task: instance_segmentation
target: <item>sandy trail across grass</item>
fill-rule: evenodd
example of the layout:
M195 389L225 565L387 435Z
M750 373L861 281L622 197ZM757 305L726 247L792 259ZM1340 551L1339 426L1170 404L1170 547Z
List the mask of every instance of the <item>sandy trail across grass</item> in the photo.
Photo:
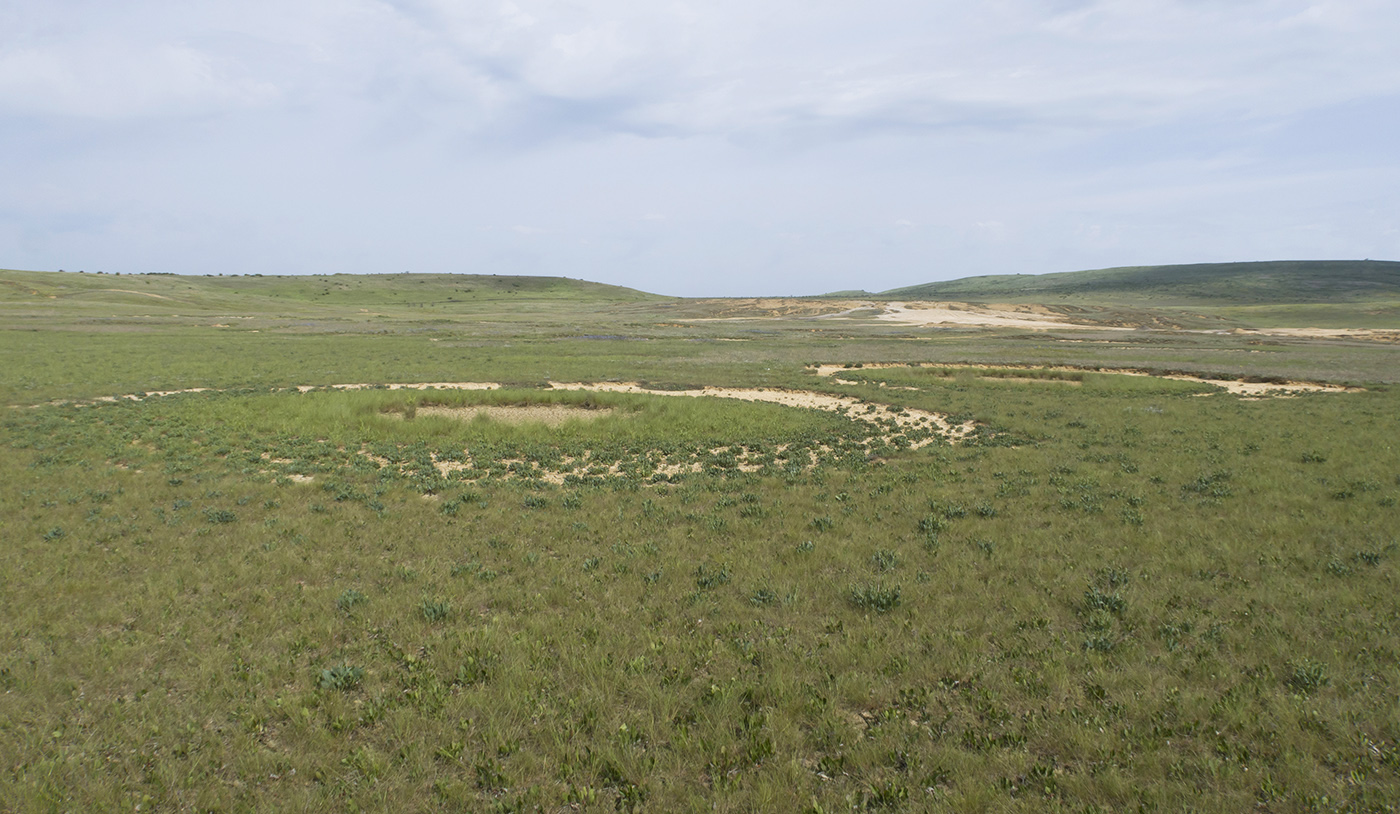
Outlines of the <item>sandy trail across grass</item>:
M807 368L820 377L830 377L839 372L858 372L863 370L925 367L939 369L995 370L1034 370L1101 373L1115 375L1150 377L1206 384L1220 388L1232 394L1245 397L1286 396L1309 392L1339 393L1344 392L1364 392L1364 388L1317 382L1260 382L1210 379L1186 374L1159 374L1134 369L1090 369L1065 366L1042 366L1020 365L871 363L855 368L834 364L817 365Z

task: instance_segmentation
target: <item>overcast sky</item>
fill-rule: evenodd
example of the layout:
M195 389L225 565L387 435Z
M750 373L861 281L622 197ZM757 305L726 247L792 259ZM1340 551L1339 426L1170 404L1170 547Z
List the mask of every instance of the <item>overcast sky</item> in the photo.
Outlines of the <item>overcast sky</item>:
M1051 272L1121 265L1267 259L1400 259L1400 5L1391 0L843 0L461 0L10 0L0 5L0 267L188 274L436 272L562 275L681 295L803 294L849 288L880 289L978 274Z

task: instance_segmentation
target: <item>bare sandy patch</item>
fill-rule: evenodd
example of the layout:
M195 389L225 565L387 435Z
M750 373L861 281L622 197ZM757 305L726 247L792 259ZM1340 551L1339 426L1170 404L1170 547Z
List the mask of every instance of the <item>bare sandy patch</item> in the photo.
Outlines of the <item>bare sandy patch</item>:
M416 416L437 416L464 421L470 421L482 416L492 420L513 424L542 423L551 426L558 426L570 421L590 421L614 414L612 408L596 408L592 409L570 405L469 405L460 407L429 405L416 408ZM404 414L397 412L387 412L386 416L402 419Z
M1073 328L1091 330L1133 330L1127 327L1077 323L1040 305L993 304L989 305L955 302L922 301L902 302L852 301L819 303L802 307L777 305L782 301L736 301L723 316L686 319L685 323L706 322L770 320L798 318L820 320L873 320L925 327L944 325L1042 330Z
M920 326L951 325L985 327L1002 327L1041 330L1073 328L1078 329L1123 331L1131 328L1076 323L1054 314L1042 307L1030 306L989 306L952 302L888 302L883 307L883 312L874 318L881 321Z
M890 369L899 368L922 367L927 365L904 363L890 363L879 362L875 363L862 363L858 366L843 364L825 364L810 366L808 369L814 372L820 377L829 377L836 373L845 371L856 372L863 370Z
M1332 328L1282 328L1244 329L1231 330L1232 334L1246 336L1258 335L1288 337L1335 339L1361 339L1384 342L1400 342L1400 330L1388 329Z
M1167 374L1159 378L1193 382L1211 385L1240 396L1285 396L1303 393L1321 393L1364 392L1364 388L1313 382L1253 382L1233 380L1219 380L1176 374ZM1147 373L1115 370L1113 371L1101 371L1125 375L1152 375Z

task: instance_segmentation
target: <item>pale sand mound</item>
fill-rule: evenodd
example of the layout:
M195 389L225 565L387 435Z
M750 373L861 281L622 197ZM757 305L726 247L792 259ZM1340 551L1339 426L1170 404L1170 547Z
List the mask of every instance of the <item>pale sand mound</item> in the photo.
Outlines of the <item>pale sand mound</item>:
M432 405L417 407L416 416L440 416L469 422L480 416L505 423L518 424L537 422L552 426L559 426L569 421L584 420L595 420L614 413L611 408L591 409L569 405L491 406L485 405L475 405L456 407ZM397 412L388 412L387 416L402 419L403 415Z

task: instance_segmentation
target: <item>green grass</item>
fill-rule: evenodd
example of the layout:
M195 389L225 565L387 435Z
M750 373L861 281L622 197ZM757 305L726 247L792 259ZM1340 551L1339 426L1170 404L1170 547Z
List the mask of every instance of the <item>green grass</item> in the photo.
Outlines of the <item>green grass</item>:
M1299 261L1207 264L1130 267L1035 275L994 275L907 287L884 292L878 296L890 299L980 300L1050 303L1066 298L1085 303L1137 303L1155 307L1190 306L1236 306L1385 301L1392 306L1400 299L1400 262L1368 261Z
M364 323L251 330L190 327L181 316L116 330L78 305L0 332L5 406L0 423L0 810L17 810L956 811L1389 811L1400 805L1400 741L1397 567L1400 563L1400 395L1394 346L1203 335L933 332L783 320L763 328L708 323L677 329L609 309L609 321L573 326L566 304L544 297L536 321ZM761 404L538 389L545 376L558 380L644 379L656 386L734 385L813 388L975 420L983 428L968 445L857 451L869 427L834 415ZM1080 371L1025 371L1029 363L1362 380L1367 391L1246 402L1199 384ZM658 456L709 453L709 443L762 447L835 442L848 453L747 473L721 464L675 478L653 479ZM563 403L613 410L606 418L555 427L386 415L429 403ZM557 484L509 474L508 457L544 462L584 451L624 471ZM296 383L504 380L505 391L278 391ZM804 366L819 360L940 362L930 368L852 368L820 380ZM489 462L479 478L442 477L432 459L468 449ZM174 386L230 389L133 401L48 404Z

